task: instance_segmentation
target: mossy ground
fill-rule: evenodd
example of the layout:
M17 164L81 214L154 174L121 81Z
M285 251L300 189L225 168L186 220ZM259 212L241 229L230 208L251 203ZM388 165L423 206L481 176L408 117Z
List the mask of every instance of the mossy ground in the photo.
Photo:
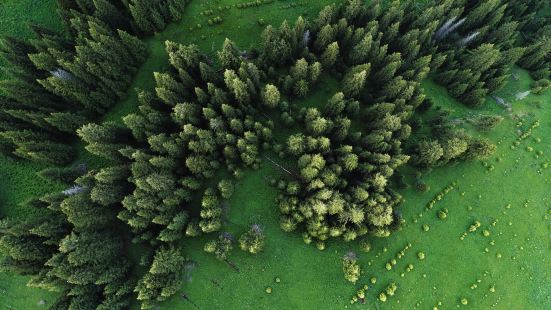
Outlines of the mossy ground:
M279 229L277 208L274 201L278 191L267 184L268 177L280 175L280 170L265 160L259 170L247 172L245 178L237 183L236 192L229 203L226 229L237 237L253 223L263 225L267 237L265 250L256 256L247 255L236 247L230 259L239 268L240 273L202 251L202 246L211 236L185 240L182 250L197 264L185 274L187 280L181 291L200 309L335 309L347 307L357 288L367 283L370 287L366 295L367 308L427 309L442 303L439 310L459 306L461 297L468 300L466 308L485 309L495 304L497 309L551 309L549 282L551 278L551 204L548 187L551 168L545 170L543 164L551 161L551 91L542 96L531 95L522 101L514 102L514 94L529 89L530 79L526 71L515 69L521 79L513 80L498 94L513 104L513 116L506 113L490 98L483 107L474 110L466 108L448 96L445 90L428 79L423 85L426 92L442 108L452 110L453 117L461 118L478 113L499 113L506 117L498 128L485 136L499 144L495 155L483 162L463 162L425 172L421 178L432 188L425 194L415 190L412 168L404 167L402 171L410 188L398 190L406 198L400 209L407 224L389 238L372 240L373 248L370 253L360 253L357 242L329 241L326 251L321 252L312 245L305 245L299 233L285 233ZM266 24L278 24L284 19L293 20L300 15L314 16L318 9L334 1L276 1L256 7L242 9L225 7L237 3L231 0L215 1L192 1L184 15L184 20L147 39L151 54L137 75L127 97L105 116L105 120L120 121L121 117L136 110L136 96L133 88L153 89L152 72L163 70L167 65L163 42L169 40L181 43L195 43L211 56L227 36L244 49L257 44L262 27L257 23L262 18ZM16 205L29 197L63 188L58 184L48 184L34 175L42 166L0 156L0 198L2 215L23 216L27 213ZM53 296L41 290L25 288L25 277L0 274L0 307L10 309L34 309L44 307L37 304L39 300L51 301ZM53 1L8 1L0 13L18 16L33 2L38 9L20 17L29 17L52 26ZM346 282L342 276L341 257L349 250L357 251L363 273L356 286ZM307 106L321 105L332 93L323 89L332 89L334 83L328 82L300 104ZM196 309L193 305L178 294L162 305L163 309ZM397 293L384 304L375 297L392 281L398 284ZM532 130L532 135L511 150L519 130L523 131L538 119L542 125ZM427 203L452 182L457 182L456 186L430 209L426 210ZM389 272L384 265L398 254L408 242L413 245ZM86 161L93 166L101 166L101 161L89 155L80 147L78 162ZM1 31L26 36L21 23L15 23L17 30L2 27ZM482 226L460 241L460 236L477 220ZM224 20L221 25L209 26L207 20L219 16ZM444 208L448 209L448 217L440 221L436 213ZM525 119L521 127L517 127L517 116ZM417 252L425 252L425 260L418 260ZM199 13L213 9L213 15L204 16ZM415 268L409 272L405 270L410 263ZM427 224L430 229L423 232L422 224ZM372 276L377 278L376 284L369 283ZM272 294L265 293L267 286L272 288Z

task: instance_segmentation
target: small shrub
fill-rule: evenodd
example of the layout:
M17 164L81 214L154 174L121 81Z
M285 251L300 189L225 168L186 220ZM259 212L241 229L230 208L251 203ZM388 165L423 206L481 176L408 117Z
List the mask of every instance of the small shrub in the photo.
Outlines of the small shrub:
M418 180L416 184L416 190L422 193L428 192L430 190L430 186L421 180Z
M477 117L472 121L474 126L480 131L485 132L491 131L493 129L503 121L503 117L496 115L480 115Z
M546 91L547 89L551 88L551 81L547 79L541 79L537 81L533 83L532 82L531 88L532 86L532 93L539 95Z
M371 248L371 246L370 242L364 239L365 240L360 241L359 245L361 250L362 251L366 253L370 252Z
M423 102L417 107L416 111L420 113L423 113L429 110L434 104L434 103L431 98L427 98L429 97L425 98Z

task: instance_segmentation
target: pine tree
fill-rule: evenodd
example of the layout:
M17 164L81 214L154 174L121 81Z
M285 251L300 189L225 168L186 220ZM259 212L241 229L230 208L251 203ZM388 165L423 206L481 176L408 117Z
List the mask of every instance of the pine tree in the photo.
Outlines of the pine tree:
M367 79L368 75L369 75L370 65L361 65L352 68L346 75L343 80L343 92L347 97L351 98L355 98L360 94L363 89Z
M309 91L309 86L308 82L302 79L301 79L296 82L294 87L293 89L293 93L298 97L303 98L307 96Z
M89 122L88 118L82 115L77 114L69 112L55 112L44 118L45 121L56 128L58 130L65 133L74 134L74 132L85 124Z
M441 145L437 141L433 140L431 141L423 140L418 144L417 148L417 152L415 158L415 162L419 165L428 167L436 165L441 158L444 154L444 151Z
M330 68L335 64L339 55L339 46L337 42L332 42L334 43L329 44L325 50L321 57L321 61L324 67L329 69Z
M230 40L226 38L223 44L222 50L217 53L220 61L223 67L227 69L232 69L236 70L240 68L241 63L238 49L236 48L234 43Z
M150 19L149 15L150 13L147 2L139 0L132 0L129 4L129 10L132 16L134 21L140 30L145 33L152 33L157 30Z
M86 166L82 164L74 166L57 168L59 167L53 167L42 170L37 174L45 180L53 181L64 182L62 183L70 184L74 182L79 176L83 175L86 171Z
M278 89L275 85L269 84L267 84L262 94L263 100L264 105L265 105L270 108L275 108L279 105L280 99L280 93Z

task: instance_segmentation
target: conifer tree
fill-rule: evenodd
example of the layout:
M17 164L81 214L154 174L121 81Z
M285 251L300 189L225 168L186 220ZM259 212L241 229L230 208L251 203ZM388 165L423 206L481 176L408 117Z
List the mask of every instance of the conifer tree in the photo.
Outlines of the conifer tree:
M265 105L270 108L276 108L278 105L280 101L280 93L278 89L275 85L269 84L267 84L262 94L263 100L264 105Z
M339 46L337 42L332 42L334 43L329 44L325 50L321 57L321 61L325 68L331 68L335 63L336 62L339 55Z
M234 69L234 70L238 69L241 63L239 56L239 52L234 43L230 40L226 38L223 44L222 50L218 52L218 57L220 61L225 68Z

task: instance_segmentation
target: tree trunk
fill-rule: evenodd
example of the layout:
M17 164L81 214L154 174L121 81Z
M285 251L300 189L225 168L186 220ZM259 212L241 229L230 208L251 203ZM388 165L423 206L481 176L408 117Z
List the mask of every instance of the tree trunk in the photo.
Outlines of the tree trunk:
M239 274L240 270L234 263L227 259L223 260L233 269L237 272L238 272Z

